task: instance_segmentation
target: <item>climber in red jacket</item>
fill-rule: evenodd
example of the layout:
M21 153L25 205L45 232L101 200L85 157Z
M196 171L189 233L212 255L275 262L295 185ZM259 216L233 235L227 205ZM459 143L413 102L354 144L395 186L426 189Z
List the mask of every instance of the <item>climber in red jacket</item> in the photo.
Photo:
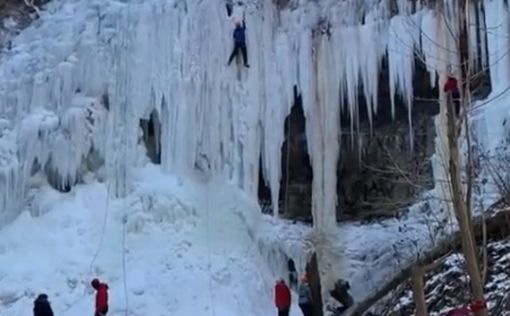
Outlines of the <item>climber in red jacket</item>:
M444 87L443 91L446 93L452 93L452 97L455 98L459 96L460 96L457 79L449 75Z
M278 315L281 316L288 316L289 314L291 302L291 295L290 290L283 279L279 279L281 280L278 280L275 286L275 305L278 310Z
M460 93L457 80L453 75L449 74L446 82L443 88L443 90L447 95L451 96L451 99L454 104L455 108L455 115L458 116L460 111Z
M97 279L93 279L91 283L91 285L96 291L95 312L94 316L104 316L107 314L108 310L108 286L106 283L102 283Z

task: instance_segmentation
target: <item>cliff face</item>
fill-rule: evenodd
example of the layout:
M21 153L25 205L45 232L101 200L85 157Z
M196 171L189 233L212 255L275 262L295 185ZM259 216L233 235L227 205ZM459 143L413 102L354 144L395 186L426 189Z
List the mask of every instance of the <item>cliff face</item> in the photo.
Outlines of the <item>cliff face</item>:
M416 59L416 71L412 86L415 93L412 118L414 131L410 134L406 108L402 100L397 100L395 117L391 112L389 107L382 106L369 122L366 110L366 101L361 93L358 101L360 105L360 116L359 127L353 131L349 126L350 118L347 112L340 115L340 152L337 167L337 193L338 197L337 216L339 220L350 218L363 218L376 216L394 216L416 201L420 194L433 188L434 182L431 159L435 151L434 144L435 135L434 116L439 113L438 94L437 87L432 88L429 83L429 76L420 59ZM306 219L311 217L311 185L313 176L307 151L306 134L306 121L302 108L302 99L297 94L295 105L284 123L285 139L282 148L282 174L280 196L280 203L287 212L286 217ZM380 72L378 104L390 104L388 69L383 67ZM267 189L259 191L259 200L266 205L270 202ZM486 96L490 90L490 86L484 89L482 96ZM290 139L290 148L287 148L287 139ZM289 191L285 191L288 180ZM290 158L287 163L287 149ZM289 205L285 209L286 198Z

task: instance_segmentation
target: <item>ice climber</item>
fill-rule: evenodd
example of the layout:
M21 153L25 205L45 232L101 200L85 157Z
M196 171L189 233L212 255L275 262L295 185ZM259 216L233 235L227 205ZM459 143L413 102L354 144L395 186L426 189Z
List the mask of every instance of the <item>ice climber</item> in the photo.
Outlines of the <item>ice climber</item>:
M458 115L460 111L460 97L461 97L458 84L458 80L454 77L454 74L449 65L448 70L448 76L447 80L444 85L443 90L447 95L449 101L450 100L454 103L455 109L455 115L459 116Z
M234 47L232 52L228 61L228 66L237 54L241 53L243 58L244 64L245 67L249 67L247 56L246 39L245 34L246 26L244 20L242 22L236 21L235 26L233 33Z
M33 314L35 316L54 316L47 294L41 294L35 299L34 303Z
M459 92L457 79L454 77L449 75L444 87L443 91L446 93L451 93L452 97L452 98L456 99L460 98L460 94Z
M284 279L279 279L281 280L278 280L275 286L275 291L274 295L275 301L275 305L278 310L278 316L289 316L289 314L291 303L291 293L289 288L285 283Z
M304 274L301 279L301 281L298 288L298 302L299 306L302 311L304 316L312 316L313 311L312 298L310 287L308 282L308 278L306 274Z
M108 286L106 283L102 283L97 279L93 279L91 283L91 285L96 291L95 308L95 312L94 316L104 316L107 314L108 310Z

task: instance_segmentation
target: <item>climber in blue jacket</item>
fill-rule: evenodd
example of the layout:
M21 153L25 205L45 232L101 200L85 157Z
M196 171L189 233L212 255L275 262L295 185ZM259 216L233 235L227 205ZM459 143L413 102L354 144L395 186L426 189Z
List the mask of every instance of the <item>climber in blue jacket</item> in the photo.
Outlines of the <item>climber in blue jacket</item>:
M228 61L228 65L231 65L230 64L234 58L239 52L239 50L242 54L244 62L244 67L249 67L247 56L246 39L245 34L246 26L244 20L242 21L244 22L236 22L236 26L233 33L234 47L233 51L232 52Z

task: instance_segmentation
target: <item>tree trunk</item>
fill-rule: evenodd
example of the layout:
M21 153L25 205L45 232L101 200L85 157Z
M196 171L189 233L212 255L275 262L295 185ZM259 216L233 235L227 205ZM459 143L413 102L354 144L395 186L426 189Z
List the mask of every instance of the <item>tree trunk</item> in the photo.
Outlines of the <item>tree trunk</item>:
M318 266L317 257L316 253L314 253L311 259L311 261L307 264L306 271L309 279L310 289L312 293L313 312L313 316L322 316L323 314L322 302L321 291L321 286L320 275Z
M379 290L364 300L355 304L354 308L349 311L346 315L351 316L359 316L366 312L371 306L375 304L410 278L412 267L407 265L401 272L394 276L392 280L387 283ZM418 264L422 267L437 263L438 258L444 257L453 250L457 250L460 246L461 234L458 232L451 237L441 241L438 245L423 254L423 257L412 265ZM502 236L506 236L510 235L508 221L510 217L510 210L504 210L487 219L487 239L500 240ZM475 218L474 223L476 238L482 239L482 217L480 216Z
M455 212L461 234L461 245L465 258L468 272L470 279L472 292L474 300L484 300L484 296L477 256L475 252L475 245L471 227L470 212L467 208L466 202L464 198L461 181L460 158L458 143L459 134L456 126L455 109L452 99L448 96L447 103L448 108L447 115L448 141L450 154L449 163L449 174L450 178L453 208ZM486 309L475 314L478 316L487 316Z
M414 266L411 271L411 280L414 299L415 305L415 316L426 316L428 315L426 302L425 298L424 287L423 277L425 272L423 268L419 266Z
M468 48L469 0L461 0L459 3L459 48L461 71L461 89L460 112L458 116L455 115L455 107L451 97L447 97L447 130L450 155L449 160L449 171L453 206L457 219L461 236L461 246L463 250L470 279L472 295L475 301L485 301L483 287L478 260L476 243L474 237L471 213L471 187L467 188L467 194L464 196L461 179L461 162L459 150L459 144L460 132L462 125L462 119L468 120L467 113L469 105L466 101L470 101L470 81L471 71ZM484 309L474 314L478 316L486 316L488 310ZM465 122L466 132L468 132L468 122ZM472 181L468 181L470 186L472 185ZM472 177L472 173L467 176Z

